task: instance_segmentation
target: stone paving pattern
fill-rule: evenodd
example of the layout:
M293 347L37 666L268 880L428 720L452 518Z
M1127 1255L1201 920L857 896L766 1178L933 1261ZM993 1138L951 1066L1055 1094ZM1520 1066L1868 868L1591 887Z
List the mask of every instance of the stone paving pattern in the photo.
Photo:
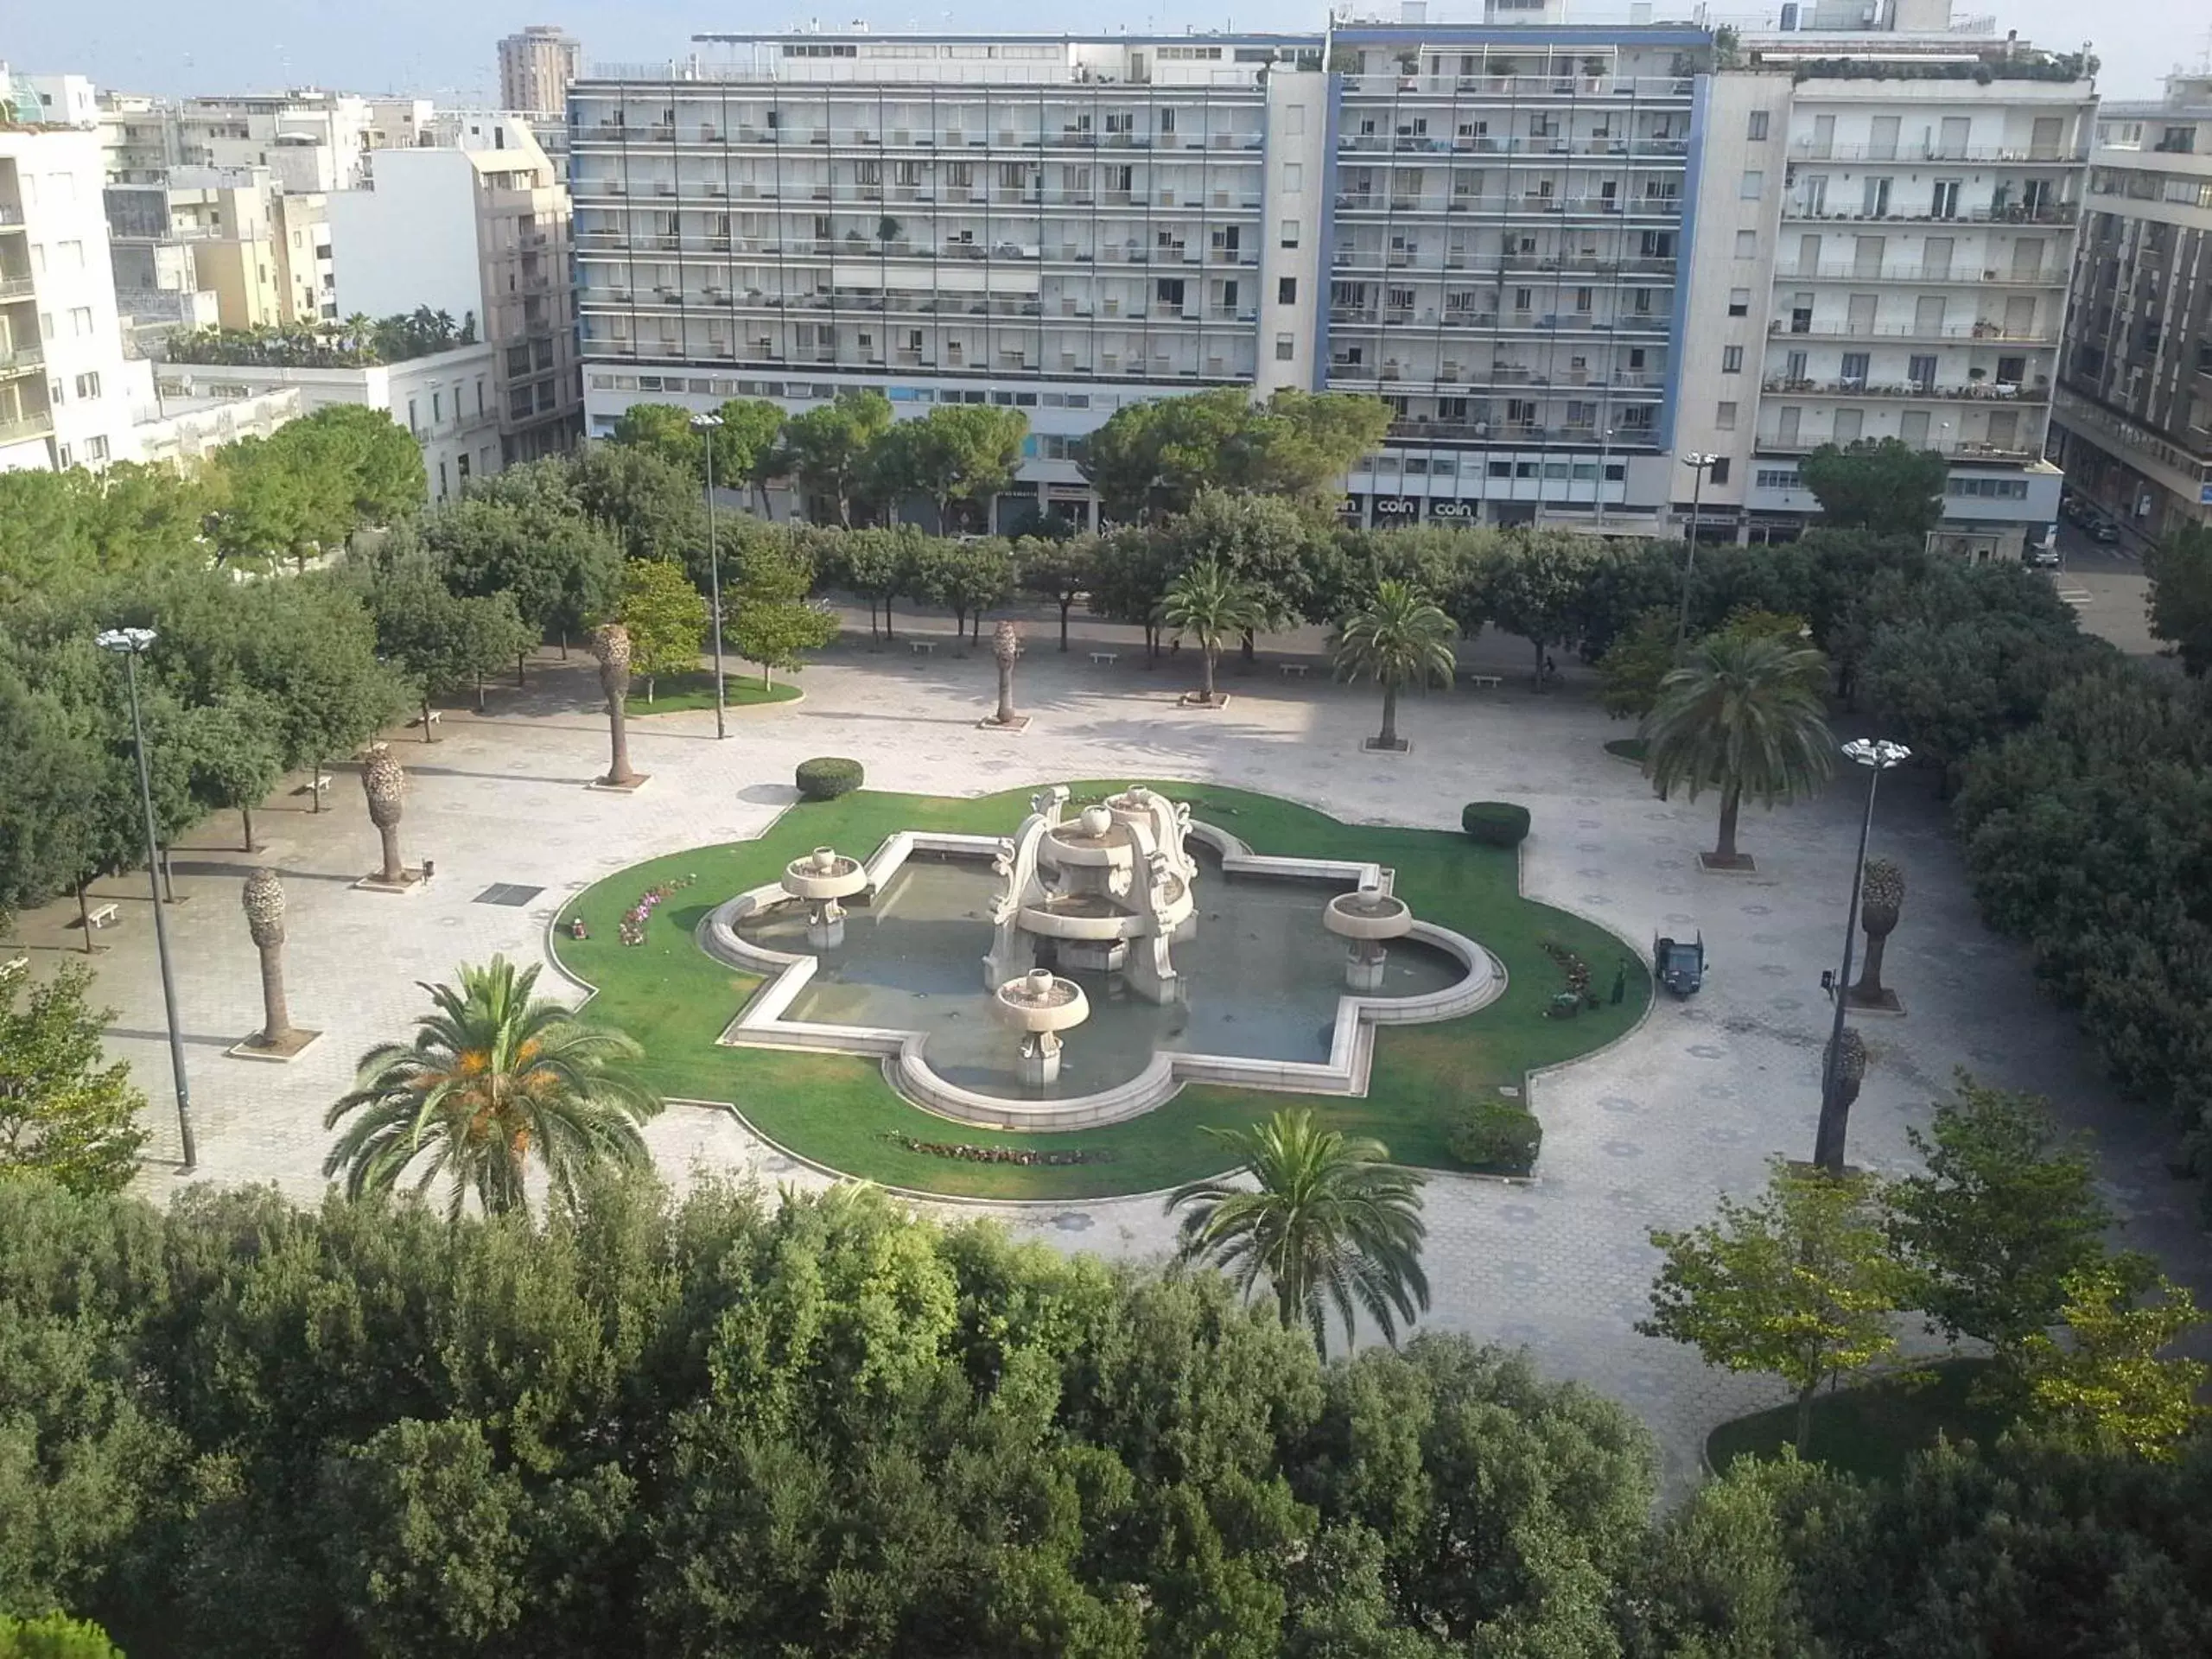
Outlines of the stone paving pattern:
M848 641L804 675L803 702L733 713L731 739L716 744L709 713L632 719L632 760L652 781L634 797L586 790L607 751L587 662L542 660L528 691L493 690L488 718L449 710L435 743L392 735L411 780L402 838L409 861L435 861L435 880L404 897L354 890L378 850L353 766L340 766L322 814L292 793L256 817L269 849L257 859L235 852L236 817L211 820L176 855L172 933L205 1180L270 1183L303 1200L321 1192L322 1114L373 1042L408 1035L426 1000L417 985L497 952L542 962L546 924L567 894L619 868L666 850L756 834L792 800L791 768L811 754L857 756L879 789L966 794L1091 775L1217 781L1296 798L1351 821L1452 828L1468 798L1516 799L1535 814L1522 870L1529 894L1596 918L1643 950L1656 931L1703 931L1711 962L1705 991L1687 1002L1662 997L1638 1029L1609 1050L1534 1080L1530 1100L1546 1130L1537 1180L1520 1185L1440 1174L1427 1188L1433 1327L1529 1347L1544 1368L1628 1402L1659 1433L1669 1491L1694 1478L1701 1434L1719 1420L1781 1397L1774 1382L1710 1371L1688 1350L1634 1333L1657 1261L1645 1232L1703 1219L1716 1193L1757 1189L1771 1154L1808 1154L1829 1012L1818 976L1837 959L1864 774L1843 778L1815 800L1744 822L1756 874L1707 874L1696 857L1713 836L1715 804L1657 801L1634 767L1601 749L1627 728L1604 718L1572 669L1563 691L1534 695L1521 641L1484 639L1478 665L1509 676L1503 689L1410 698L1401 711L1409 755L1364 753L1378 702L1374 690L1224 665L1230 706L1214 714L1175 706L1192 660L1147 671L1135 643L1096 625L1063 658L1045 624L1032 624L1017 698L1033 722L1019 735L977 730L995 690L988 650L957 656L939 621L934 657ZM1979 925L1928 780L1910 775L1885 783L1872 847L1904 864L1910 890L1885 971L1908 1017L1863 1017L1871 1067L1850 1136L1853 1162L1893 1173L1910 1160L1904 1136L1961 1064L1993 1081L2045 1090L2099 1133L2106 1181L2132 1244L2156 1250L2203 1295L2212 1285L2191 1187L2167 1173L2168 1138L2138 1109L2115 1105L2070 1025L2035 996L2023 952ZM99 884L122 918L99 935L99 995L119 1010L109 1041L149 1093L156 1153L174 1158L177 1144L143 874ZM325 1034L289 1065L232 1059L221 1052L259 1024L256 958L238 905L242 874L261 861L282 870L289 896L289 975L294 1020ZM1061 1205L977 1206L1052 1244L1140 1258L1166 1252L1173 1237L1156 1197ZM673 1179L696 1167L805 1185L821 1179L714 1113L671 1108L647 1135ZM58 962L75 935L67 903L23 919L34 963ZM471 902L498 881L545 889L521 909ZM142 1185L154 1196L175 1190L175 1172L153 1166ZM1092 665L1088 646L1121 648L1118 665Z

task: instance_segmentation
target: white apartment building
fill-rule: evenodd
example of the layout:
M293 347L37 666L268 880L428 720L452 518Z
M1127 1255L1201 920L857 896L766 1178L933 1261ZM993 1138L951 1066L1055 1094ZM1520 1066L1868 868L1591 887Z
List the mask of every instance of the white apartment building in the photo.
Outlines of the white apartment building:
M1798 475L1797 458L1821 444L1892 437L1951 458L1943 537L1966 556L2012 557L2052 533L2062 480L2044 454L2095 94L2090 82L2011 43L1959 36L1806 35L1751 38L1752 62L1715 78L1704 114L1691 285L1694 295L1677 451L1719 457L1703 486L1700 520L1713 533L1791 536L1818 508ZM1685 467L1675 480L1678 510L1692 500L1693 475ZM1930 62L1960 67L1931 78Z
M386 365L321 368L165 363L158 368L158 390L165 405L181 399L196 405L252 398L294 387L303 414L340 403L383 409L416 437L423 448L431 499L442 500L458 493L471 478L497 473L501 464L495 353L491 345L480 342Z
M378 151L372 156L371 188L329 197L330 245L340 315L388 315L424 306L476 319L479 334L499 351L498 408L503 464L555 453L569 447L580 424L581 383L576 363L569 245L570 215L567 191L525 123L501 113L442 117L437 147Z
M137 457L133 423L154 411L149 365L126 357L116 301L101 192L101 144L96 127L0 126L0 470L98 466Z

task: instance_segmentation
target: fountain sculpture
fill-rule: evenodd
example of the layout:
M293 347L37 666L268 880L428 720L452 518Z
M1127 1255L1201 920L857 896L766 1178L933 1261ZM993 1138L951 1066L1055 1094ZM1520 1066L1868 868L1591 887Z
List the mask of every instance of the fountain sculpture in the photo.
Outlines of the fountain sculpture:
M1057 1082L1061 1065L1061 1046L1058 1033L1083 1022L1089 1015L1088 1000L1081 986L1046 969L1036 969L1013 978L995 988L993 1005L996 1016L1022 1033L1017 1071L1018 1078L1026 1088L1042 1089Z
M779 883L784 893L809 904L806 938L810 950L836 950L844 944L844 910L838 901L864 891L871 880L860 861L836 854L832 848L821 847L787 865Z
M1176 1001L1180 988L1170 947L1194 932L1194 862L1185 847L1190 810L1140 785L1063 818L1070 791L1056 785L1032 798L1032 810L1011 841L1001 842L992 868L1005 882L990 911L995 942L982 962L986 988L995 989L1038 966L1039 941L1048 940L1053 964L1062 970L1120 971L1131 993L1156 1004Z
M1354 992L1374 993L1382 989L1387 960L1387 940L1406 936L1413 927L1412 913L1405 902L1372 885L1363 885L1354 892L1338 894L1328 901L1323 911L1323 925L1329 932L1351 942L1344 966L1345 988Z

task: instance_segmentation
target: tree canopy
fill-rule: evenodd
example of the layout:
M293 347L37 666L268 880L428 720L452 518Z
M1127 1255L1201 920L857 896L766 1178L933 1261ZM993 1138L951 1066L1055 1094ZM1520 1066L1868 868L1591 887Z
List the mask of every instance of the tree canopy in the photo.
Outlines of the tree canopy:
M1826 443L1811 451L1800 464L1800 477L1819 502L1824 521L1834 528L1866 530L1878 535L1923 536L1941 521L1949 463L1939 451L1913 446L1892 436L1876 440L1859 439L1842 447Z

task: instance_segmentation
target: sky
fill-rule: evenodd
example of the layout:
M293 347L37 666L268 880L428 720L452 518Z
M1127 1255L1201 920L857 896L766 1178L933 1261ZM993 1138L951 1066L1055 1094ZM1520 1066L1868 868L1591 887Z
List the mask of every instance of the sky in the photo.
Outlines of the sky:
M827 11L687 0L546 0L533 7L435 0L97 0L73 5L21 0L0 22L0 56L19 71L86 73L103 86L170 95L270 90L288 85L315 85L365 92L408 92L457 103L496 101L495 40L528 22L556 22L583 41L586 61L637 62L684 54L692 33L865 20L878 29L1034 30L1041 19L1035 4L1007 0L937 0L937 9L852 0ZM1994 12L2001 26L2050 49L2074 49L2088 38L2105 66L2099 89L2111 98L2154 98L2170 68L2200 65L2212 42L2212 10L2179 0L2111 0L2087 8L2075 0L1954 0L1959 16ZM1081 9L1084 28L1173 30L1190 26L1318 29L1327 0L1283 0L1210 10L1185 0L1099 0ZM1569 16L1591 22L1625 15L1624 0L1605 0L1575 10ZM1715 17L1770 8L1771 0L1713 0ZM1475 0L1433 0L1432 19L1468 16ZM1688 0L1659 0L1661 16L1685 11Z

